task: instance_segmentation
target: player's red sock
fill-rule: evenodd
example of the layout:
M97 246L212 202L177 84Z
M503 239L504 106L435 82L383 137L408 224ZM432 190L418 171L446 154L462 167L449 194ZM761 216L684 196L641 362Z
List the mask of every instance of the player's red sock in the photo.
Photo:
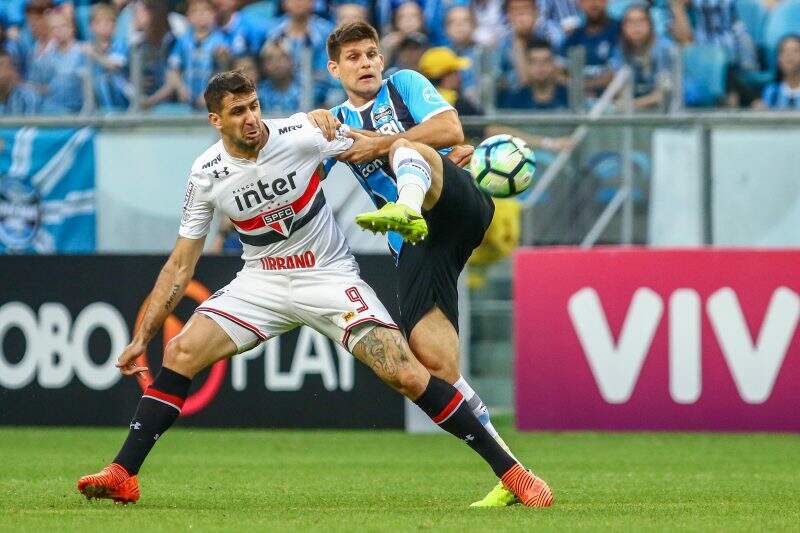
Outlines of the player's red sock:
M451 385L441 379L431 376L428 386L423 393L415 402L428 416L442 428L464 441L488 463L499 478L510 470L516 463L515 459L501 447L474 415L460 392Z
M162 368L153 382L144 392L130 426L129 434L119 453L113 462L123 466L131 476L137 474L142 464L158 438L172 425L179 415L192 380L168 368Z

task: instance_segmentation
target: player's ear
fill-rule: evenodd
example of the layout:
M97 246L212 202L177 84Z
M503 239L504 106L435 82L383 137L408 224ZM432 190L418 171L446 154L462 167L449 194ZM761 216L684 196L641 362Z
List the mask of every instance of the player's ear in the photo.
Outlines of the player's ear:
M209 111L208 116L209 123L217 129L220 130L222 126L222 120L220 115L214 112L210 112Z
M378 56L380 60L380 61L379 69L382 74L384 72L385 64L385 59L382 53L379 53Z
M340 79L339 76L338 62L331 60L329 60L327 64L327 68L330 74L336 79Z

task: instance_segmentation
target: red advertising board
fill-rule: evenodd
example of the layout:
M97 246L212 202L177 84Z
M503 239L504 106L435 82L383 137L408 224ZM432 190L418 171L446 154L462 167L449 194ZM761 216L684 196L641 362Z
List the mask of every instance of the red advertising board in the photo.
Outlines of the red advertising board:
M800 251L781 251L713 249L687 250L612 249L584 250L559 248L519 250L514 263L514 319L516 350L516 410L519 429L542 429L800 431Z

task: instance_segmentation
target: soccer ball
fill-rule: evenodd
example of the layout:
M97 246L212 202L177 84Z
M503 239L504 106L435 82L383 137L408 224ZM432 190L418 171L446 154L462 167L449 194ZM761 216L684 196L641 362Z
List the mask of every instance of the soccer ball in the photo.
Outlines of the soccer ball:
M476 148L470 162L470 170L479 188L493 196L503 198L513 196L526 190L532 183L536 168L536 159L533 151L522 139L506 134L501 134L487 138Z

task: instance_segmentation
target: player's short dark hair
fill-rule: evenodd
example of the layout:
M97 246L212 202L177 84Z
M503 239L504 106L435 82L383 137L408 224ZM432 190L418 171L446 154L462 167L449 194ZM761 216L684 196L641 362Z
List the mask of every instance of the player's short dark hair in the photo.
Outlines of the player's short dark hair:
M378 45L379 39L377 31L374 27L367 23L362 21L358 21L338 26L332 31L327 39L326 46L329 59L334 61L338 61L342 46L348 43L369 39L373 41Z
M222 101L226 94L243 94L255 92L255 87L252 81L240 71L227 71L216 74L210 79L204 92L204 99L209 112L220 113L222 108Z

